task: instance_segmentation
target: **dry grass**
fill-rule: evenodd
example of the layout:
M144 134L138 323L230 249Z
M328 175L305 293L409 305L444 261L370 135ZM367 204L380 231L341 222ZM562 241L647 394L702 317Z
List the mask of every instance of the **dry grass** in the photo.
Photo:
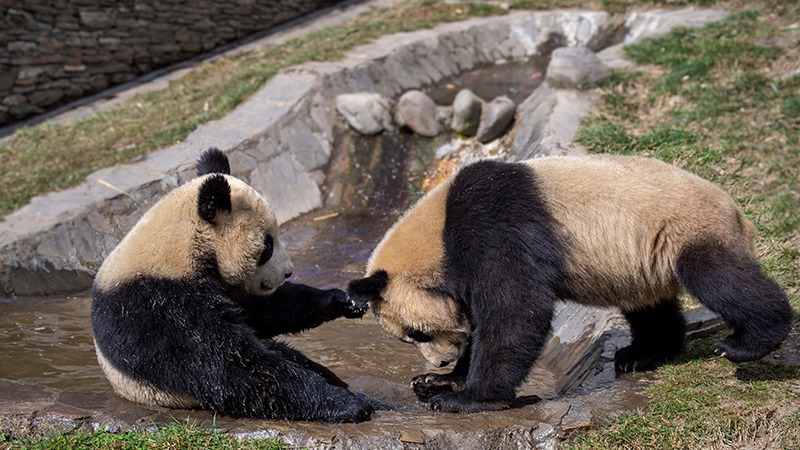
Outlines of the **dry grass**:
M172 83L165 90L138 95L121 105L69 124L43 124L20 130L0 145L0 218L24 205L35 195L76 185L93 171L129 160L181 141L199 125L221 117L246 99L282 68L310 61L327 61L340 59L348 49L386 34L432 27L439 23L486 15L506 13L502 8L485 4L453 5L436 2L408 2L392 8L377 10L338 26L319 30L281 45L268 46L258 51L228 58L218 58Z

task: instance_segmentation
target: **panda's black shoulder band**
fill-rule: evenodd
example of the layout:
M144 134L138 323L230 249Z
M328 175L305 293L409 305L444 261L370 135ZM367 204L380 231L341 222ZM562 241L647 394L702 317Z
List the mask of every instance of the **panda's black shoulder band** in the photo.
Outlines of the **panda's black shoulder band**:
M207 222L214 224L216 215L218 210L222 210L231 211L232 206L231 201L230 185L224 176L220 174L214 174L203 181L198 194L198 216Z
M226 155L220 150L214 147L211 147L205 151L198 160L196 166L197 172L197 176L201 176L213 173L217 173L230 175L231 173L229 161Z

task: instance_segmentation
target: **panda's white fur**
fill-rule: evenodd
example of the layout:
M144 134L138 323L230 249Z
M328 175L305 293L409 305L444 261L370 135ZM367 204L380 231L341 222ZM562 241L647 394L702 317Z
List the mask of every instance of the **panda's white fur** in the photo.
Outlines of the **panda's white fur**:
M611 306L629 310L654 305L679 290L675 274L675 265L679 252L702 236L709 236L749 258L756 259L754 244L755 228L743 215L729 195L711 183L676 167L654 159L605 155L580 158L554 157L529 160L524 163L535 173L543 201L558 224L559 233L564 242L569 242L565 259L573 301L594 306Z
M469 411L506 407L541 349L549 330L553 301L558 298L595 306L621 308L631 325L635 343L616 354L619 370L649 369L680 352L683 343L684 325L676 297L683 288L730 321L735 333L718 345L725 356L738 361L755 359L778 346L788 332L793 315L782 289L760 271L754 246L755 228L743 215L729 195L711 183L671 165L653 159L605 155L577 157L544 157L517 163L482 161L466 167L436 188L405 213L386 234L368 261L365 279L351 281L348 293L358 301L369 301L378 320L389 333L417 345L427 360L438 367L459 360L451 377L431 376L414 379L416 393L438 410ZM449 392L455 380L465 383L463 392Z

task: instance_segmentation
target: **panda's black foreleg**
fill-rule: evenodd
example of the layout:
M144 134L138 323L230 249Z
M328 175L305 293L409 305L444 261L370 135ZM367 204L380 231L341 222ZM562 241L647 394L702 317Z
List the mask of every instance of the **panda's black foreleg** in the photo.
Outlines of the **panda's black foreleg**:
M488 286L486 292L474 292L470 305L470 315L473 327L471 339L471 354L468 373L462 390L457 392L442 392L433 396L428 402L429 408L440 411L464 413L506 409L515 405L517 387L524 381L546 342L550 332L556 296L549 288L532 285L522 287L506 277L507 281Z
M272 294L267 296L241 295L237 300L245 309L248 324L253 327L261 338L268 338L288 333L295 333L316 327L324 323L340 317L355 318L359 317L367 311L367 305L356 305L349 299L344 291L337 289L324 290L301 284L286 282Z
M680 353L684 346L686 327L677 298L672 298L656 305L631 311L623 311L630 326L632 341L631 345L618 350L615 355L615 367L618 372L628 372L652 370Z
M736 362L750 361L759 359L778 347L790 332L795 315L782 288L764 274L759 265L753 258L717 243L707 242L687 247L677 259L676 270L679 282L687 292L709 308L722 316L733 329L733 333L716 345L717 351L730 360Z

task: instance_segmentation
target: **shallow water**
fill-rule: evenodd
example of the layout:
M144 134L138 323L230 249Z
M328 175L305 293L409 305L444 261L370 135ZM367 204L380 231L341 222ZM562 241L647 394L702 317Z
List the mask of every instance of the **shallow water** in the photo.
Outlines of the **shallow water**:
M235 421L205 412L168 410L137 405L117 397L97 364L91 335L90 298L86 295L57 298L0 299L0 412L28 415L35 411L56 412L76 419L105 417L131 424L146 424L192 417L229 429L249 430L263 428L263 421ZM349 280L361 277L369 254L403 208L420 195L427 168L434 166L433 150L449 138L424 139L405 133L386 134L375 137L360 137L341 133L328 172L327 205L336 210L318 210L282 225L282 238L292 256L295 269L292 281L323 288L344 288ZM487 429L522 423L535 428L535 419L558 425L576 403L556 401L509 411L464 416L432 413L414 397L408 382L419 373L450 371L431 367L413 346L385 335L370 312L361 319L339 319L302 334L284 337L287 342L341 376L354 392L367 394L393 410L380 412L367 424L340 426L347 432L396 437L399 432L417 440L420 427L455 431ZM468 87L487 101L504 94L520 103L541 81L541 65L532 61L486 67L443 82L427 91L439 105L451 104L458 90ZM605 412L634 408L642 404L638 378L605 379L593 385L608 389L584 397L579 402ZM549 371L534 371L520 393L552 396L560 373L571 368L556 360ZM329 435L331 427L319 424L297 423L282 426ZM584 348L565 346L567 353L552 352L553 359L563 359L564 354L581 359ZM580 370L595 372L592 362Z
M35 298L0 301L0 405L18 402L56 402L84 409L124 409L127 402L117 399L97 363L91 333L89 296L61 298ZM288 336L286 340L348 381L354 391L365 393L399 408L418 406L407 384L413 375L430 369L414 347L385 337L372 315L368 314L362 319L350 320L340 319L300 335ZM344 289L348 280L362 276L365 261L383 232L388 221L370 222L358 217L347 218L337 217L315 222L314 215L298 219L283 228L282 238L292 254L296 270L291 280L325 288L337 287Z
M115 396L97 363L91 335L90 300L87 296L61 298L0 300L0 408L13 403L52 402L81 409L102 411L109 414L136 413L137 407ZM450 368L437 369L427 363L415 347L385 335L370 312L361 319L339 319L300 335L288 336L284 339L317 361L328 367L349 383L354 392L364 393L397 410L425 410L424 405L417 401L409 386L410 379L417 374L434 371L447 372ZM378 220L357 216L325 218L325 213L316 213L295 220L283 227L282 237L295 263L295 273L291 280L323 288L344 288L349 280L363 276L364 265L370 253L394 217L386 216ZM537 380L531 380L524 388L526 394L537 393Z
M518 104L525 100L544 80L545 56L536 56L524 61L512 61L484 66L457 76L445 79L425 91L438 105L450 105L459 91L463 89L470 89L479 97L488 102L499 96L505 95Z

